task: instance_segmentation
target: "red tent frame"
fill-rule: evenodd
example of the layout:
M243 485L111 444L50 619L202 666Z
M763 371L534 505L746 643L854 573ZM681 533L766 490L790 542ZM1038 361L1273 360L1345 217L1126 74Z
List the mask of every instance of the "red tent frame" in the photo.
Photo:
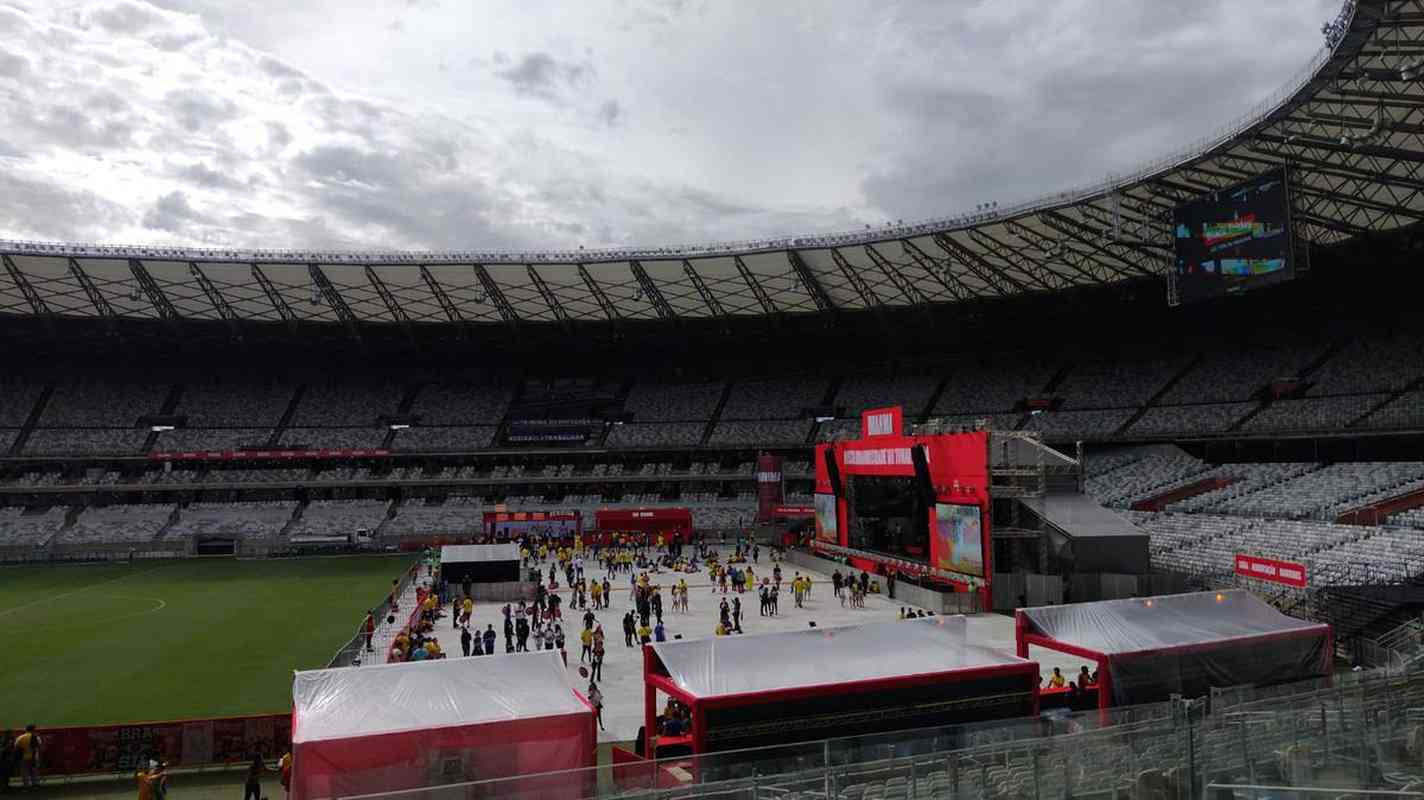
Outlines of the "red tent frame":
M689 736L677 738L678 743L686 739L694 755L706 752L705 712L709 709L771 704L801 699L859 694L937 684L947 680L962 681L993 675L1010 675L1022 673L1032 689L1033 703L1032 714L1038 714L1040 665L1030 662L970 667L910 675L723 695L711 698L699 697L682 689L669 677L657 672L658 659L652 647L643 645L645 692L645 754L649 757L656 755L652 743L656 735L657 691L661 692L688 706L693 728Z
M1330 668L1334 650L1333 628L1324 623L1296 630L1223 638L1197 643L1129 652L1106 653L1046 636L1030 632L1030 623L1022 608L1015 611L1015 635L1017 656L1028 659L1029 647L1036 646L1089 660L1095 664L1098 672L1097 694L1099 708L1105 710L1112 707L1112 670L1110 664L1110 658L1130 658L1136 655L1154 655L1201 652L1236 648L1243 645L1256 646L1273 641L1320 636L1323 627L1325 636L1325 676L1330 681Z

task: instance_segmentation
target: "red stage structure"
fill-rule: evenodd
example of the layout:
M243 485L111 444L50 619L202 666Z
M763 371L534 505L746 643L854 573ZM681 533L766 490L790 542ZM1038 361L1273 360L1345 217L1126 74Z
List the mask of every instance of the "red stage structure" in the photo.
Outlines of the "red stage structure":
M683 703L691 712L691 735L658 742L659 746L684 746L697 754L974 721L1030 716L1037 713L1039 666L1033 662L966 642L966 618L948 616L841 627L658 643L644 646L645 726L650 742L657 729L658 692Z
M989 433L985 431L926 435L904 435L900 407L866 410L862 416L862 439L817 445L816 457L816 549L834 557L846 557L854 567L874 572L896 571L915 573L962 590L979 590L984 608L989 606L992 565L990 498Z
M661 534L667 539L678 539L686 543L690 538L694 522L689 508L649 508L645 509L602 509L595 512L596 528L603 533L636 533Z
M1100 708L1162 701L1177 693L1189 698L1203 696L1213 687L1277 684L1330 676L1334 639L1329 625L1307 622L1284 615L1249 592L1233 590L1019 609L1016 613L1016 640L1019 657L1027 657L1030 644L1079 657L1097 666Z
M571 685L561 658L555 650L531 653L297 672L294 684L292 800L390 792L588 767L595 765L596 723L591 705ZM589 796L588 775L581 772L572 777L530 779L532 786L510 786L537 791L539 797L576 799Z

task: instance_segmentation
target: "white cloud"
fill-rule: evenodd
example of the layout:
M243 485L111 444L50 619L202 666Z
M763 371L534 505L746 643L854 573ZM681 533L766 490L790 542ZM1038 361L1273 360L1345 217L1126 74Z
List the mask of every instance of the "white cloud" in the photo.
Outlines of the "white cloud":
M1219 0L1068 0L1052 4L1019 0L965 3L794 0L757 7L693 0L604 0L575 4L539 0L509 5L411 1L394 13L385 0L247 0L10 0L0 7L0 156L8 184L0 199L0 236L275 247L530 247L675 242L807 232L961 211L983 200L1011 201L1117 172L1213 129L1268 93L1320 46L1319 23L1339 7L1337 0L1262 0L1247 7Z

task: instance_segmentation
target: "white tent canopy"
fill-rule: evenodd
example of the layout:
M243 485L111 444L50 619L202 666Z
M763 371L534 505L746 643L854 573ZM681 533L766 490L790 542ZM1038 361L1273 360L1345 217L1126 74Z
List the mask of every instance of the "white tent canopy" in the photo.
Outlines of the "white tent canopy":
M449 659L353 668L339 668L296 672L293 691L295 722L293 744L308 742L588 712L589 708L570 682L561 658L555 650L465 659Z
M440 557L442 563L495 562L508 561L519 561L521 557L518 544L511 543L471 545L450 545L442 546Z
M961 616L942 616L923 619L871 623L854 626L657 643L650 645L675 684L694 697L702 698L955 671L975 668L1028 663L1025 659L966 642L967 620Z

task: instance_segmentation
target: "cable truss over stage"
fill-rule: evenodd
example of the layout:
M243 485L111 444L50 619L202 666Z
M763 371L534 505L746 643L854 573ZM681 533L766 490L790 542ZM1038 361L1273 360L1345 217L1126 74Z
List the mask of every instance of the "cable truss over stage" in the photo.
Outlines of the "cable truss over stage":
M1324 29L1326 46L1288 84L1220 132L1130 172L1095 184L1017 204L981 203L971 214L822 235L664 247L533 251L357 252L197 249L0 241L0 315L43 318L149 319L180 332L185 321L323 323L358 339L369 325L405 330L422 325L518 329L531 324L663 322L825 314L967 302L1164 276L1172 263L1171 209L1184 201L1281 167L1290 169L1298 237L1309 245L1327 245L1424 221L1424 88L1424 5L1418 0L1350 0Z

